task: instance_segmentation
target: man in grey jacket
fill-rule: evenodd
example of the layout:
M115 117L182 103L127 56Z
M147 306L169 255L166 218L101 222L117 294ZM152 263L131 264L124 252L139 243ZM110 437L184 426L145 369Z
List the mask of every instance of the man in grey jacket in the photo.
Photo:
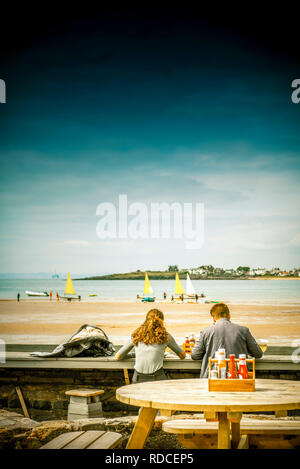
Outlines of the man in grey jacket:
M257 358L261 358L264 354L247 327L230 322L230 312L228 306L223 303L219 303L212 306L210 313L215 324L200 331L200 336L192 350L191 358L195 360L202 360L202 362L200 378L208 378L208 367L209 357L215 358L215 352L220 348L225 348L227 359L230 354L235 354L237 359L241 353Z

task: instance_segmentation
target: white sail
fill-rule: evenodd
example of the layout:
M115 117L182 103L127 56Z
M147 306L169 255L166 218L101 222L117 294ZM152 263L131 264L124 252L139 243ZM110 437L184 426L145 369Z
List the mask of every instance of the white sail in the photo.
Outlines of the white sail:
M187 272L186 287L186 292L187 296L195 296L196 292L191 281L188 273Z

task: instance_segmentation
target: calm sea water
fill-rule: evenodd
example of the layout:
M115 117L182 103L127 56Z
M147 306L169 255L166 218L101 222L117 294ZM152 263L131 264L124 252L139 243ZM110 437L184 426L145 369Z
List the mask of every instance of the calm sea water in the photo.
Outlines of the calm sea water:
M211 300L224 301L229 303L264 304L262 303L275 304L281 304L300 305L300 280L197 280L192 282L199 295L202 291L205 295L205 300ZM134 301L137 294L142 294L144 282L141 280L113 280L91 281L73 280L73 284L77 293L85 301ZM29 298L25 293L26 290L35 291L46 291L49 293L51 289L55 295L56 291L60 295L64 295L65 280L61 279L44 279L38 280L18 279L0 279L0 299L16 299L18 291L22 298ZM154 290L155 298L162 298L164 292L166 292L169 298L174 292L175 280L157 280L151 281L150 277L151 284ZM95 297L89 297L88 294L95 294L99 295ZM40 301L49 301L49 298L41 298ZM182 281L183 286L185 289L185 281Z

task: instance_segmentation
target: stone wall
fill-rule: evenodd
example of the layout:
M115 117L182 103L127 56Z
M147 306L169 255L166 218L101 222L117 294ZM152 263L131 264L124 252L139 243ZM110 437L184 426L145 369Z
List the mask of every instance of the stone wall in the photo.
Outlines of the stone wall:
M138 408L119 403L115 397L116 389L125 385L123 370L102 370L66 369L0 368L0 408L20 412L21 406L15 387L20 386L29 414L32 419L42 420L67 419L68 398L64 391L80 387L104 389L105 393L101 397L104 414L106 416L137 414ZM300 380L300 371L281 371L273 370L269 372L257 370L256 377L266 379L283 379ZM199 370L192 370L186 373L179 370L167 371L171 379L186 379L199 377ZM129 378L132 378L133 370L128 370ZM298 411L289 411L289 415L296 415Z
M102 430L116 432L122 434L122 440L118 447L125 448L137 417L131 416L107 419L108 418L98 418L84 419L73 421L65 421L67 420L37 422L31 419L25 418L20 414L14 412L10 412L0 409L0 449L37 449L61 434L72 431ZM166 449L170 448L174 449L182 447L178 440L176 435L167 433L162 430L162 423L168 418L162 417L157 417L145 445L145 449ZM186 414L186 418L192 416Z
M64 391L80 387L84 387L104 389L105 393L101 398L103 410L107 412L120 412L128 413L129 407L117 401L115 397L116 389L125 384L124 376L122 370L108 370L54 369L22 369L0 368L0 408L12 410L20 409L21 405L15 389L16 386L20 386L26 405L32 418L45 419L66 419L69 400ZM132 408L132 413L136 412L138 408ZM130 379L132 373L129 371Z

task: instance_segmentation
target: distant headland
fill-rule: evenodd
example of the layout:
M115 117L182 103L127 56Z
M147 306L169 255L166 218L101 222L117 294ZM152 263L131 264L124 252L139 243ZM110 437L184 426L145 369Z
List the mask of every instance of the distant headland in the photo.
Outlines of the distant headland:
M173 280L176 272L178 273L180 279L186 278L187 272L192 280L231 280L266 279L300 279L300 267L289 271L282 270L278 268L274 268L270 270L264 268L252 269L246 266L240 266L236 269L224 269L216 267L216 268L211 265L194 268L184 269L179 269L177 265L169 266L167 270L163 271L155 271L147 270L148 275L153 280ZM91 276L78 279L76 280L144 280L145 276L145 271L137 270L133 272L123 273L117 273L98 276Z

